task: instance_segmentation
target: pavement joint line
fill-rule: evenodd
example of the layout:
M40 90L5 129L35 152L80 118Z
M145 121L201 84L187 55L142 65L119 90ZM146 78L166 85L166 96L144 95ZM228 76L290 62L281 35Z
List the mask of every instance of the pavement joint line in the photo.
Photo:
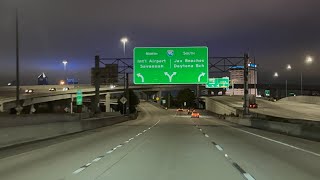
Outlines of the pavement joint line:
M213 141L212 140L212 144L216 146L217 144Z
M307 153L320 157L320 154L314 152L298 147L285 143L281 141L279 141L263 136L256 134L245 130L239 129L241 128L236 128L224 123L217 122L218 124L227 126L228 127L242 132L245 133L261 138L272 142L280 144L285 146L290 147L294 149L299 150L303 152Z

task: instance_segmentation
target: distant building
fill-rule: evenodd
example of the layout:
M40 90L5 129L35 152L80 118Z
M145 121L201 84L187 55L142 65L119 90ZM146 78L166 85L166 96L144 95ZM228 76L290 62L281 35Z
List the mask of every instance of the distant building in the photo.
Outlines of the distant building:
M244 82L244 70L243 66L232 66L234 67L230 67L230 85L235 88L232 88L228 90L227 90L226 94L240 95L244 95L244 90L243 86ZM257 76L256 65L252 66L252 63L251 66L249 68L248 78L249 90L249 94L256 94L257 92L256 86L257 84Z
M108 64L103 68L99 68L98 71L94 68L91 69L91 84L94 84L96 80L96 75L98 72L100 79L100 84L102 85L113 84L118 82L118 65L116 64Z
M38 85L48 85L49 84L48 81L48 77L44 74L46 73L43 73L39 75L38 78Z

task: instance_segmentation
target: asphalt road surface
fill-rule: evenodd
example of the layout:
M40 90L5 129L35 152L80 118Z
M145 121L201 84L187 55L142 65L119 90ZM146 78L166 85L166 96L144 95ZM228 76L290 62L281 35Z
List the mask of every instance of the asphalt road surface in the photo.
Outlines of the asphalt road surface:
M140 107L142 111L138 119L116 125L36 143L0 151L0 180L63 180L67 179L78 180L125 180L210 180L215 179L220 180L224 179L228 180L239 179L279 180L290 179L305 180L320 179L320 143L301 139L264 131L236 126L200 112L202 116L198 119L193 119L188 115L176 115L174 110L164 110L147 103L142 103Z

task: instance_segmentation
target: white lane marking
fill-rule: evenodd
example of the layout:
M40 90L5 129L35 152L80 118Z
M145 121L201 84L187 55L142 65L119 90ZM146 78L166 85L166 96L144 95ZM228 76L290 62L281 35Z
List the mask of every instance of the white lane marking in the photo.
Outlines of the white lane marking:
M147 128L150 130L151 128L152 127Z
M144 132L148 131L146 130L142 131Z
M201 131L202 133L202 129L198 129Z
M255 178L253 178L249 173L245 173L243 174L247 180L255 180Z
M248 131L233 127L223 123L217 122L219 124L224 125L233 129L249 134L266 140L276 143L289 147L290 147L294 149L302 151L306 153L307 153L320 157L320 154L314 152L301 148L295 146L279 141L266 137L253 133Z
M228 155L227 154L223 155L227 158L228 158Z
M121 144L116 147L119 148L123 146Z
M128 140L123 143L129 143L129 140Z
M136 137L140 136L140 133L136 135Z
M205 137L209 138L210 137L206 134L205 133Z
M99 157L95 159L91 162L97 162L103 158Z
M108 154L109 154L113 152L113 150L110 150L105 153Z
M216 145L216 148L221 151L223 151L223 149L220 145Z
M129 141L133 140L135 138L130 138Z
M87 167L91 165L93 163L87 163L85 166Z
M81 167L83 168L80 168L73 172L73 174L77 174L84 170L85 168L86 167Z

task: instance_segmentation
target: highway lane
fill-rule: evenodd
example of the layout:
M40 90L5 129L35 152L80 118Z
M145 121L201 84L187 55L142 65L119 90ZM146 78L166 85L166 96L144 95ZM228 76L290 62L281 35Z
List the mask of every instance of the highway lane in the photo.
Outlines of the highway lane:
M139 119L100 129L64 138L58 138L51 144L39 145L24 151L20 149L15 153L11 151L9 157L0 156L0 174L1 180L10 179L18 180L51 179L55 180L72 179L96 179L100 180L107 179L135 179L139 180L162 179L243 179L247 178L264 179L317 179L320 175L317 169L320 165L319 148L319 143L286 136L254 129L233 126L208 115L204 116L199 119L191 119L188 115L176 116L174 111L160 109L147 103L141 103L142 112ZM296 149L283 144L289 144L308 151ZM263 137L283 142L282 144L268 140Z

